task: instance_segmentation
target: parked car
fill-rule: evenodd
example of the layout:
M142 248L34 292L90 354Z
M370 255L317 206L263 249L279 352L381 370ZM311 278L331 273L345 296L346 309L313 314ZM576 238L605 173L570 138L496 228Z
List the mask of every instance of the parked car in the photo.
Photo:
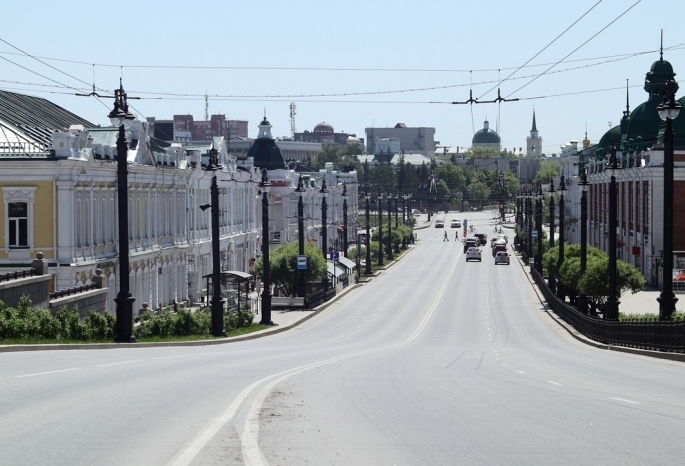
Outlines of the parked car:
M477 247L471 247L467 250L466 255L466 261L475 260L481 262L481 252L479 248Z
M453 228L461 228L461 221L457 218L455 218L451 220L450 227Z
M483 233L475 233L475 235L473 235L479 239L479 245L486 245L487 243L487 235Z
M435 228L444 228L444 221L442 220L435 220Z
M506 252L507 248L506 243L501 242L497 242L492 245L492 254L494 258L498 252Z
M503 264L510 265L510 258L509 254L505 251L500 251L496 253L495 258L495 265L499 264Z

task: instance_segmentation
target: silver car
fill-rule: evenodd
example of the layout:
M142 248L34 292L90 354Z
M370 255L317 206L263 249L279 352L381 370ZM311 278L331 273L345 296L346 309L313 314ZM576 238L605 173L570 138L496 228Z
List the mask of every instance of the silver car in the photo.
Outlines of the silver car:
M471 247L467 250L466 255L466 261L474 260L481 261L481 252L479 248L477 247Z
M496 253L495 258L495 265L499 264L503 264L510 265L510 257L508 253L504 251L500 251Z

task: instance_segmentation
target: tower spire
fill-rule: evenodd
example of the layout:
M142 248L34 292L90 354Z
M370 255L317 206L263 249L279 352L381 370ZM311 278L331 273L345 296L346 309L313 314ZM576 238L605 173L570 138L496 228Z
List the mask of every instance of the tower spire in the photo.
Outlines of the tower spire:
M663 61L663 29L661 29L661 37L660 54L660 61Z
M629 104L629 79L626 79L626 110L625 114L627 115L630 113Z
M538 131L536 125L536 121L535 110L534 108L533 115L533 119L531 132L536 132Z

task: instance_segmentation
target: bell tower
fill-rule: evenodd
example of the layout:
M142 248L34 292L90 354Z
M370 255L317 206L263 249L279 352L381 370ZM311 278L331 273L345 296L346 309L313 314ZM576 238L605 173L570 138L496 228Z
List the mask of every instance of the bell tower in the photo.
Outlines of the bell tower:
M536 120L535 109L533 115L532 127L530 132L530 136L526 138L527 142L527 149L526 156L537 156L541 155L542 149L542 139L539 137L538 132L536 125Z

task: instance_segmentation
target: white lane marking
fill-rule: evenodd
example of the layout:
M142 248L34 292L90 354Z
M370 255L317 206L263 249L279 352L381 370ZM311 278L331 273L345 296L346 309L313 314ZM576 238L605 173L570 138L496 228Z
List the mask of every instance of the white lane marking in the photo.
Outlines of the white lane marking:
M612 400L614 400L627 403L630 404L641 404L638 402L622 398L614 397L613 396Z
M192 355L177 355L179 356L175 356L161 357L155 358L153 359L160 360L169 359L180 358L189 357Z
M524 371L516 370L516 372L521 374L525 374L525 372Z
M80 368L73 368L69 369L59 370L46 372L31 374L15 376L17 378L22 378L38 376L53 374L72 371L80 370Z
M225 355L230 354L227 352L210 352L206 353L201 353L201 355L213 355L220 354Z
M561 386L562 384L552 381L547 381L547 383L558 386Z
M507 364L505 363L501 363L502 366L507 366Z
M130 361L125 361L113 363L97 365L96 367L106 367L118 365L134 363L144 361L142 360L134 360Z

